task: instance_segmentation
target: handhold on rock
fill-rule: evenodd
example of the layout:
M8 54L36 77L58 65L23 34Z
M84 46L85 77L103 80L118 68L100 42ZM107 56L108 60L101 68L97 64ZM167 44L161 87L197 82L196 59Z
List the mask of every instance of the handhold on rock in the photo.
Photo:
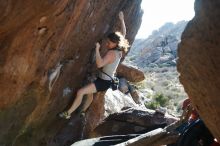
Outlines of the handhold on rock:
M40 23L42 23L46 22L47 18L48 17L44 16L40 18Z
M58 78L59 78L60 72L61 69L63 65L59 63L56 65L56 67L53 72L49 75L49 90L51 93L53 86Z
M48 29L46 28L48 27L41 27L43 28L38 28L39 31L38 32L39 35L41 35L45 34Z

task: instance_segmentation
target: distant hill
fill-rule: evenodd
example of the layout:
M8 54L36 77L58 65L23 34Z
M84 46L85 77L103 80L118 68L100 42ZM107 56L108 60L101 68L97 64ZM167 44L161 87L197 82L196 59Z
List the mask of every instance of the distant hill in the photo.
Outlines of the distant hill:
M181 21L176 24L171 23L167 23L157 30L153 31L149 37L145 39L137 39L135 40L131 49L123 63L135 66L141 69L144 73L146 79L142 82L136 84L140 93L143 97L149 99L147 100L151 102L146 103L147 107L153 109L159 105L155 101L155 97L161 97L168 100L166 107L169 113L178 113L180 108L178 105L185 98L187 98L187 94L185 93L184 89L179 81L179 74L176 69L176 61L178 56L177 53L177 46L181 39L181 35L188 22L186 21Z
M133 44L131 49L125 61L137 66L141 68L150 67L172 66L176 66L177 52L177 46L180 41L181 35L188 21L181 21L176 24L170 23L170 22L165 24L160 28L157 30L153 31L151 35L148 38L144 39L136 39Z

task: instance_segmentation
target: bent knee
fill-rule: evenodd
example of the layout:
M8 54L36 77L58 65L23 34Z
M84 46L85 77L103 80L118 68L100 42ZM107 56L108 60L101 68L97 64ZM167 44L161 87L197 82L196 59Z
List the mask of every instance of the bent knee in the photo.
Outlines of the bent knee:
M93 94L89 94L88 96L87 94L87 98L90 100L93 100Z
M82 95L80 96L84 95L84 91L82 87L81 89L80 89L77 91L77 95Z

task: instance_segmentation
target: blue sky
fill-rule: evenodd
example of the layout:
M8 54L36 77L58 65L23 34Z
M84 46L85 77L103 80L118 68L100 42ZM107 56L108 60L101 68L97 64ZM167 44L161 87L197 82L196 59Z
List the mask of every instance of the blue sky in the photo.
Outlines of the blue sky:
M142 2L141 6L144 11L144 14L142 18L142 23L136 38L146 38L150 35L152 31L157 29L167 22L171 22L175 23L182 20L191 20L194 16L194 0L142 0Z

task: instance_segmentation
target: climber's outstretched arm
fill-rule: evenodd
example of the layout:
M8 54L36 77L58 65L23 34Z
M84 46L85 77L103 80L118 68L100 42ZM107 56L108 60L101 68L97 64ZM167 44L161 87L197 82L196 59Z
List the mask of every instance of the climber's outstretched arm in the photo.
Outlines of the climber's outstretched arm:
M126 28L124 20L124 15L122 11L119 12L119 17L121 24L121 32L124 37L125 37L126 33Z

